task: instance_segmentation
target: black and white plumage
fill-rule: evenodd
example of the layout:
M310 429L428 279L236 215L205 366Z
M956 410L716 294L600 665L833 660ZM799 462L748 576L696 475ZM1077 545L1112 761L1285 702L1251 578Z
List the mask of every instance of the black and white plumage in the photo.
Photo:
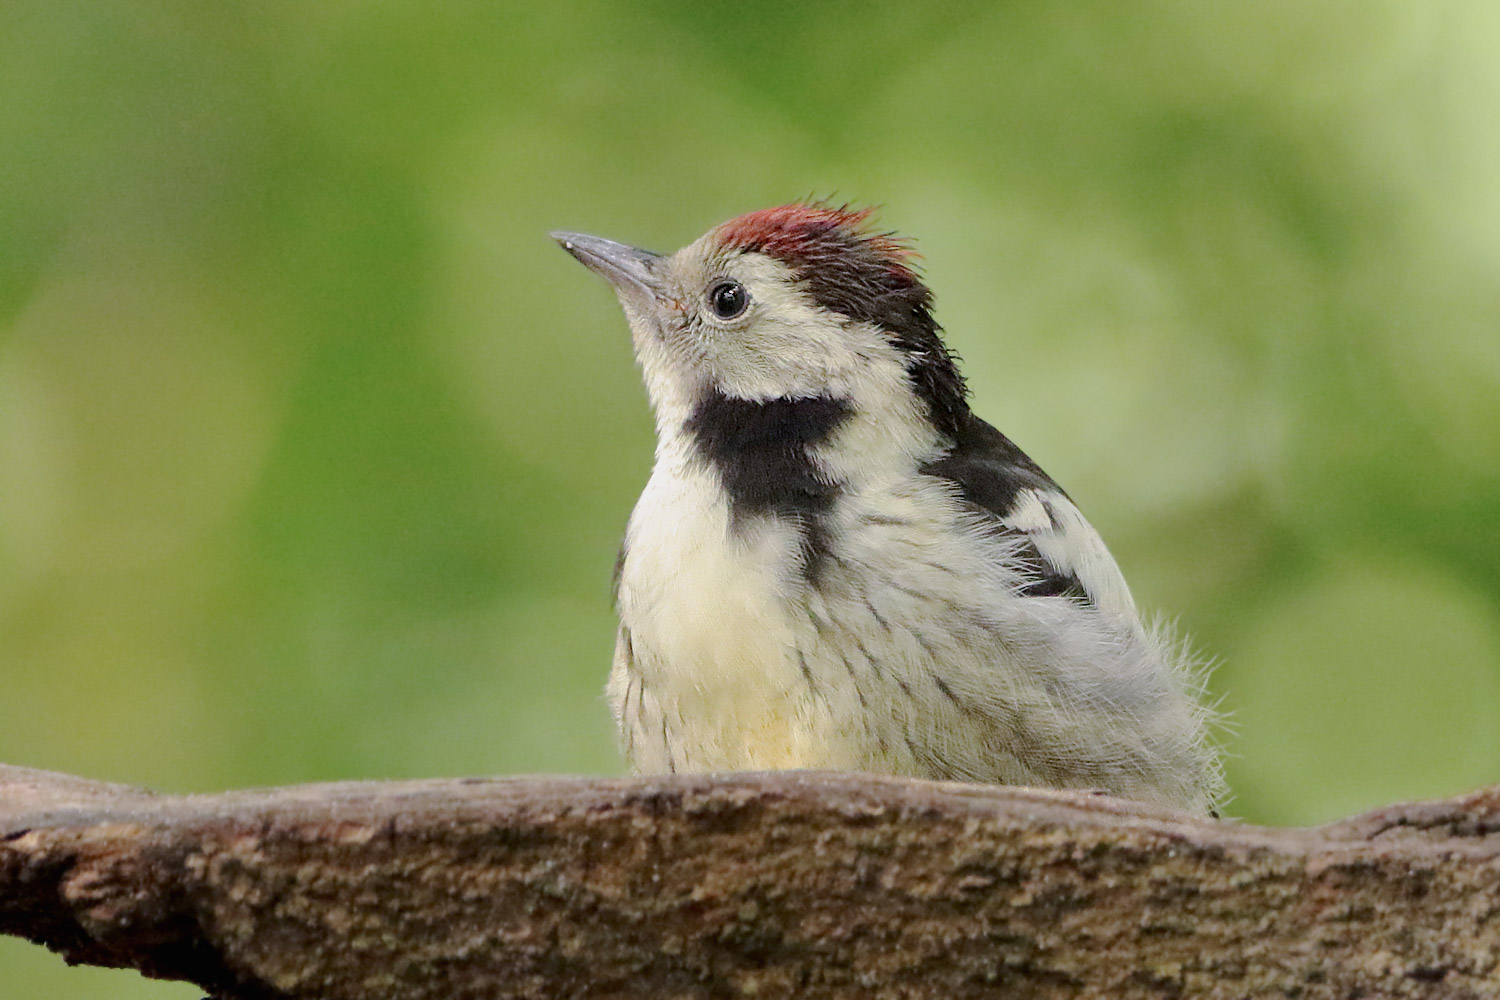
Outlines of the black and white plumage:
M963 380L932 316L930 293L913 271L906 243L866 228L868 212L800 203L738 217L668 257L592 237L555 233L565 249L613 283L627 315L657 422L655 469L629 521L618 574L619 638L608 688L628 760L638 771L843 768L975 781L1086 788L1204 812L1223 788L1192 661L1174 639L1140 621L1124 579L1101 539L1061 488L1006 437L971 412Z

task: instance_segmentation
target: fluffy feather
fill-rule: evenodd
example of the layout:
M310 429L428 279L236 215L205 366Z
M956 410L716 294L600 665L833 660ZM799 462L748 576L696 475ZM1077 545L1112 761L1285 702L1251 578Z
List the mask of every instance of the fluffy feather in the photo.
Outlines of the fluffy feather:
M1088 788L1204 812L1223 790L1195 664L1168 632L1144 625L1109 550L1069 497L1011 441L970 412L963 381L931 315L931 296L912 268L909 244L868 228L868 211L795 204L741 216L668 258L585 237L564 237L565 245L618 285L657 418L658 446L653 474L629 521L616 590L621 626L609 689L627 759L641 771L813 767L861 769L950 779ZM717 317L711 292L728 281L742 285L751 303L742 315Z

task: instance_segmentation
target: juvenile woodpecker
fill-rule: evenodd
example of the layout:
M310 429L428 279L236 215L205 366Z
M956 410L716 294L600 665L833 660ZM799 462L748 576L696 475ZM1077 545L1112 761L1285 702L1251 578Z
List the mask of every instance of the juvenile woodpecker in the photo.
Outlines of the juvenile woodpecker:
M611 283L625 311L654 414L658 441L653 472L628 522L615 587L620 625L608 691L625 756L637 772L810 768L852 769L955 780L1092 789L1199 812L1210 811L1223 786L1192 661L1173 637L1142 622L1120 571L1100 538L1062 489L1008 438L970 411L965 381L943 341L908 242L869 228L869 211L812 202L740 215L668 257L585 234L553 233L565 250Z

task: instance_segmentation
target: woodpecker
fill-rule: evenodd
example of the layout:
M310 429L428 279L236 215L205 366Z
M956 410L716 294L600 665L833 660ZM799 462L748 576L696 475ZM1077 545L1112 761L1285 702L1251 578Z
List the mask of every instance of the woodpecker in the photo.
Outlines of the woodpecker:
M872 228L870 209L801 202L741 215L668 256L580 233L552 233L565 250L611 284L625 312L656 423L654 469L629 519L617 567L618 635L607 690L627 762L639 773L823 768L872 771L939 779L1095 790L1200 813L1210 812L1222 791L1221 769L1207 731L1213 715L1200 701L1201 671L1170 630L1143 622L1114 558L1069 496L1011 440L973 413L955 355L945 344L909 241Z

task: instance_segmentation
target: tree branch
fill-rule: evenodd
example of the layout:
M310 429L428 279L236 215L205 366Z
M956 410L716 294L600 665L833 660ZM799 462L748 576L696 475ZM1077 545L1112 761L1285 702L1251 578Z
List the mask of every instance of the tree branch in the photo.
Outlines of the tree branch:
M46 944L73 962L138 968L149 976L190 980L223 999L454 1000L507 997L729 996L1014 997L1493 996L1500 988L1500 787L1447 802L1393 807L1316 830L1276 830L1202 821L1098 796L825 772L607 780L548 778L329 785L177 797L0 765L0 930Z

